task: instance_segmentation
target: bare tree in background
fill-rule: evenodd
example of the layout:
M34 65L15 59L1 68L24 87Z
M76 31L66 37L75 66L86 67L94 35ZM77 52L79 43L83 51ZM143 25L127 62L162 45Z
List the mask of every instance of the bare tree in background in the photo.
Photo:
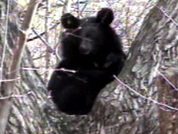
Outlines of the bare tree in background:
M31 53L26 48L23 55L20 73L20 80L16 78L16 87L13 93L14 97L10 96L13 102L5 134L40 134L38 133L47 134L131 134L177 134L178 118L177 114L178 112L178 42L177 34L178 36L178 0L159 0L155 7L150 12L146 17L142 26L129 51L125 67L119 76L115 76L116 80L107 86L99 96L96 104L92 112L86 116L68 116L56 110L56 109L47 97L47 93L44 82L36 71L26 71L22 69L27 66L31 68L34 68L33 62L31 58ZM1 62L1 76L0 103L6 99L4 95L4 84L7 83L7 70L10 64L10 60L14 52L15 44L18 39L17 32L19 32L18 25L19 21L17 16L18 8L15 3L11 2L1 1L0 4L1 20L0 29L0 44ZM5 60L3 60L3 51L5 54ZM3 109L0 104L0 111L5 109ZM5 45L7 45L5 51L4 50ZM4 17L8 15L8 19Z
M23 128L16 128L21 131L20 133L28 133L31 131L36 131L35 127L33 130L26 128L28 127L27 122L33 122L27 119L22 119L27 116L30 109L28 108L29 106L24 107L24 104L20 109L19 101L23 101L24 98L28 97L32 99L32 96L35 97L29 89L31 86L32 90L34 84L28 85L34 80L36 84L39 82L39 84L36 89L44 88L42 80L38 78L39 76L34 73L22 74L19 78L20 66L21 61L23 65L28 65L28 64L32 66L32 62L30 59L29 52L27 49L24 53L25 45L28 36L32 21L32 19L36 11L39 1L40 0L31 0L22 24L21 30L18 29L16 24L14 20L18 21L15 17L13 13L16 7L15 2L7 0L7 1L0 1L1 9L1 22L2 20L1 27L2 27L1 32L1 53L2 51L1 60L1 90L0 107L0 134L4 134L5 128L7 134L19 132L16 130L6 125L8 120L13 124L10 125L15 126L19 124ZM11 115L14 115L8 118L11 109L12 101L15 97L15 99L13 107L13 111L11 111ZM33 124L39 125L34 118ZM20 84L19 80L26 81ZM22 110L25 109L26 113ZM30 83L29 80L33 80ZM19 87L22 90L18 90ZM11 18L7 17L11 16ZM37 102L39 101L41 100L37 100ZM24 94L18 94L23 93ZM15 87L16 84L16 89Z

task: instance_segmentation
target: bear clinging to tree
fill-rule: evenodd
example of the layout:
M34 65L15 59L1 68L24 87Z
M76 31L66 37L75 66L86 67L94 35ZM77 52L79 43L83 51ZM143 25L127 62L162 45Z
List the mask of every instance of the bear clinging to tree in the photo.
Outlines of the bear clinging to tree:
M88 17L83 19L79 19L68 13L63 15L61 19L62 26L67 30L62 33L61 49L62 55L62 60L58 64L55 70L52 75L48 85L48 89L51 93L52 99L60 111L72 115L81 115L88 114L91 110L98 94L108 83L114 80L113 75L118 75L123 67L125 59L125 55L122 50L122 45L117 34L115 32L110 26L110 24L114 18L112 10L107 8L103 8L98 12L96 17ZM63 68L69 70L73 70L76 72L65 71L59 70Z

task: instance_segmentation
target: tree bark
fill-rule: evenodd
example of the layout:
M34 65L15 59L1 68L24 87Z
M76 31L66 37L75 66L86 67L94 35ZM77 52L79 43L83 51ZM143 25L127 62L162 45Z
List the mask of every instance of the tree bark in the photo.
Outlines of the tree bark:
M91 134L96 133L123 134L173 134L177 133L177 95L176 95L178 91L175 88L177 84L178 56L178 37L177 39L178 31L178 14L177 16L178 8L178 0L159 0L155 7L150 12L146 17L140 30L130 49L126 63L126 64L123 70L113 83L109 84L103 91L98 98L98 100L92 112L89 116L79 117L73 117L64 115L62 119L51 125L59 125L63 128L62 132L64 133L82 134L87 133ZM163 76L169 80L172 84L168 83L167 81L163 80ZM65 122L67 126L63 125ZM172 85L174 85L174 89Z
M1 77L0 100L0 133L3 134L5 129L6 126L6 130L5 133L8 134L22 133L26 134L33 133L40 133L46 131L44 127L48 121L47 121L45 117L42 113L42 107L47 97L43 80L40 77L36 71L28 72L21 69L25 66L29 66L33 67L32 59L30 57L30 53L24 46L26 39L26 35L29 29L31 21L31 16L33 16L34 10L32 10L36 8L37 0L32 0L30 6L28 11L27 9L27 14L24 20L26 21L22 27L21 36L17 36L20 32L17 26L18 22L18 7L14 1L1 1L0 3L1 9L0 7L1 16L0 16L2 23L1 22L0 39L0 51L2 55L0 57L1 63ZM13 62L11 68L11 73L7 73L11 62ZM8 117L11 105L12 99L13 101L12 109L10 113L9 119ZM21 68L19 68L19 62L21 62ZM17 74L18 70L20 70L20 75ZM8 119L8 123L7 128L6 125L7 119ZM19 39L19 45L16 43ZM20 80L16 76L20 76ZM14 48L17 50L13 52ZM21 55L23 51L23 58ZM13 89L15 84L17 86ZM16 58L16 60L10 60ZM14 53L17 54L15 57ZM34 117L34 120L31 119Z
M6 131L6 134L31 134L37 134L41 133L46 134L97 134L95 133L105 134L178 134L177 125L177 116L178 108L177 104L178 90L178 38L177 39L178 31L178 0L159 0L156 5L145 18L144 22L130 49L124 69L114 82L108 85L98 97L98 99L91 113L86 116L68 116L58 111L47 97L47 91L43 81L36 71L29 71L21 70L20 74L21 80L16 83L14 94L22 94L22 96L13 97L13 103ZM11 18L15 16L11 10L11 14L8 27L10 31L8 37L9 38L6 54L6 58L3 69L3 79L7 78L5 74L9 64L8 58L12 57L12 49L15 47L13 43L17 40L16 32L19 30L13 22L19 17ZM26 49L22 60L21 69L26 66L33 68L33 62L30 56L30 52ZM0 30L0 44L3 44L4 36L3 30ZM2 98L3 88L4 83L2 83L0 98ZM0 45L0 52L2 52L2 45ZM4 6L5 8L5 3L0 2ZM1 14L4 10L1 7ZM12 3L10 4L14 6L16 4Z

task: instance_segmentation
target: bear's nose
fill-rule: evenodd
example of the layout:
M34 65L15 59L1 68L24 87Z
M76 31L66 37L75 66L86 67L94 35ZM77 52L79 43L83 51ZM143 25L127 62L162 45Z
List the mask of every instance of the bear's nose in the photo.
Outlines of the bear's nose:
M81 46L79 50L81 54L82 54L86 55L90 53L90 51L87 47L83 46Z
M81 43L80 47L79 48L80 53L85 55L89 54L92 50L92 41L88 40L86 40L84 39Z

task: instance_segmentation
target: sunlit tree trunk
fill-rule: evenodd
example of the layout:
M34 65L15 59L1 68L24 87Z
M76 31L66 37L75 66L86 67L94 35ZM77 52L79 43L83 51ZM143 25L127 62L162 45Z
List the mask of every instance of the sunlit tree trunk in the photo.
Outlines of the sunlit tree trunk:
M36 134L42 133L47 134L97 134L178 134L178 115L177 117L178 109L178 88L178 36L178 0L159 0L159 1L146 17L140 30L128 54L128 58L125 66L121 74L117 76L115 81L108 85L98 97L98 99L91 113L86 116L68 116L59 112L51 105L51 101L47 98L47 91L45 87L45 84L36 71L23 70L23 68L27 66L31 68L34 68L30 53L26 48L22 60L20 77L21 79L16 83L16 87L14 91L14 95L21 94L21 96L16 96L13 98L12 110L11 110L6 130L6 134L31 134L29 133ZM18 20L15 3L10 3L13 8L9 8L10 10L8 28L8 41L6 51L6 58L4 61L1 72L1 80L6 80L6 72L10 63L9 60L12 56L15 43L18 39L17 34L18 30L17 26ZM6 29L6 23L0 23L2 29L0 31L0 54L2 54L4 46L3 45L6 38L3 30ZM6 2L1 1L0 4L1 16L1 20L7 20L3 17L7 14L5 12ZM0 90L0 98L3 98L3 84L2 82ZM1 62L3 56L0 56Z
M89 133L130 134L177 134L177 118L178 108L177 99L178 75L177 71L178 69L178 29L178 0L159 0L155 7L150 12L145 18L142 26L129 51L125 67L120 75L116 77L116 80L105 88L98 98L97 104L89 116L79 117L63 116L64 118L54 124L60 124L67 123L67 126L63 125L69 133L75 133L80 134Z
M130 50L129 55L128 61L124 70L120 77L126 77L125 84L129 85L139 93L130 99L130 95L124 94L126 101L122 102L123 103L130 102L131 106L130 109L135 109L131 111L134 112L134 116L130 116L134 119L132 123L134 127L131 127L129 133L132 133L135 129L135 133L145 134L149 133L168 134L168 133L175 134L177 133L177 114L178 110L177 103L177 97L178 89L176 92L176 88L178 85L177 77L178 61L178 45L177 32L178 24L177 22L178 18L177 13L178 1L172 0L164 1L160 0L156 6L156 7L152 9L145 19L141 29L132 46ZM130 93L134 93L128 88L124 89ZM122 85L119 81L119 86Z
M178 66L178 37L177 39L178 31L177 32L178 24L178 14L177 16L178 8L178 1L174 0L160 0L154 8L150 12L146 17L141 28L139 33L132 45L129 52L127 61L124 69L120 76L121 81L117 80L119 92L118 97L118 104L119 111L126 111L118 113L121 120L118 121L116 132L120 134L126 133L133 134L148 134L152 133L157 134L174 134L178 133L177 128L177 116L178 110L177 99L178 91L176 87L178 87L178 72L177 74Z

